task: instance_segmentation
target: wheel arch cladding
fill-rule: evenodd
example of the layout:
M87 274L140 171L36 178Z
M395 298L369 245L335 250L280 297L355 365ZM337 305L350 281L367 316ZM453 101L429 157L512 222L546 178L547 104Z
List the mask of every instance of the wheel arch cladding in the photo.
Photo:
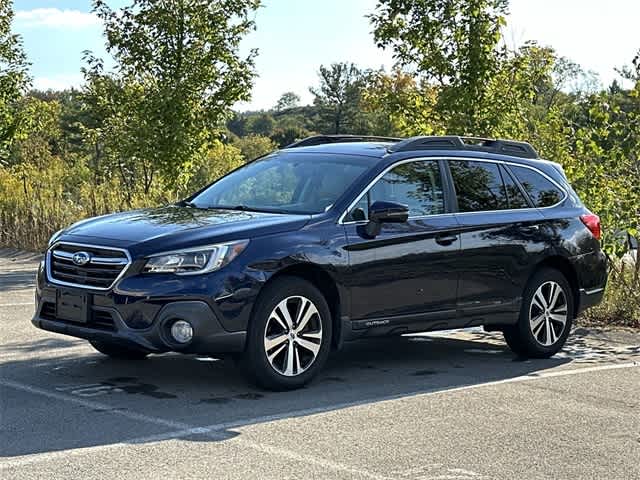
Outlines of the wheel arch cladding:
M530 278L543 268L550 268L558 271L563 274L570 286L573 299L573 317L575 318L579 308L580 295L578 277L575 269L569 260L561 256L558 255L554 256L548 257L537 264L531 273L529 277Z

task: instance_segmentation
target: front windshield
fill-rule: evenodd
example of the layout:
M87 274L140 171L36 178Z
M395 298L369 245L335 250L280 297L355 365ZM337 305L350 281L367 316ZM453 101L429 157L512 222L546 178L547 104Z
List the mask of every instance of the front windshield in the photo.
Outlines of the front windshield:
M329 209L344 192L371 164L371 159L363 156L317 153L276 152L246 165L219 180L192 199L188 204L198 208L220 208L241 209L282 213L302 213L307 214L322 213Z

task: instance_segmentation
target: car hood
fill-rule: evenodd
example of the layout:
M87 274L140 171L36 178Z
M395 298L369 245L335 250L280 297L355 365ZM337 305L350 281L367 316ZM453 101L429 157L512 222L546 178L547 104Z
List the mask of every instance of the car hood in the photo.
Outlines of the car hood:
M201 209L172 205L159 208L137 210L107 215L84 220L73 225L64 231L59 240L114 246L129 247L133 245L142 250L167 250L194 245L224 241L295 230L301 228L311 219L309 215L278 214L217 209Z

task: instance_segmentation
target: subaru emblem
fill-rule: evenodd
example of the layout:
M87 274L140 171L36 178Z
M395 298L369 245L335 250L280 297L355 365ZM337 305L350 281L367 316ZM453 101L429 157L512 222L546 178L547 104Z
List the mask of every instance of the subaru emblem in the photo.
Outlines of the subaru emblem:
M82 251L73 254L72 260L74 264L79 265L77 266L82 266L86 264L90 261L91 258L89 253Z

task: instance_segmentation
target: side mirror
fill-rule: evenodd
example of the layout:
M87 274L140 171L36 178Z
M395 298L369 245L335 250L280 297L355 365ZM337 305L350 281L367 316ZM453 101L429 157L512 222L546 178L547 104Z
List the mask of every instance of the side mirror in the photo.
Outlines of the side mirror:
M367 225L367 234L372 237L377 236L380 232L382 222L383 223L403 223L408 220L409 212L408 206L400 203L384 201L376 201L370 206L369 213L369 222Z

